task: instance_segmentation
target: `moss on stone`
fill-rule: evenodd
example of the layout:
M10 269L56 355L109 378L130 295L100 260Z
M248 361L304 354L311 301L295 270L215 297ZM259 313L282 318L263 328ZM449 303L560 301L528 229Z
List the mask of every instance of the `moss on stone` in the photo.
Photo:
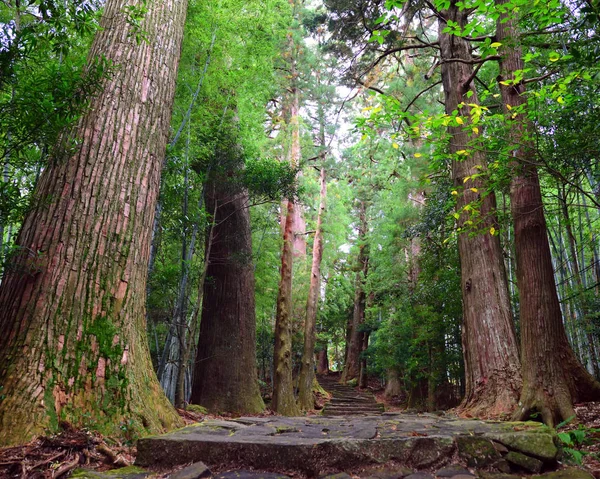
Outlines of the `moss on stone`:
M187 404L186 411L187 411L200 414L208 414L208 410L204 407L200 405L193 404L189 404L188 406Z
M555 461L558 453L558 449L554 443L553 435L546 429L545 433L525 431L508 433L490 434L486 436L498 442L509 448L534 457L541 459L546 462L550 462Z

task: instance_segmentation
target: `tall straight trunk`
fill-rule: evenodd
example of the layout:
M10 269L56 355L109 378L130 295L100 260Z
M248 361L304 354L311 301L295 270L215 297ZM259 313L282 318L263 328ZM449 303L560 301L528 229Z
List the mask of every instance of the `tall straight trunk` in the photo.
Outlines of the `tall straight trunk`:
M320 270L323 253L322 228L323 215L325 211L326 194L327 190L326 179L326 169L322 167L320 173L320 199L313 249L310 282L306 310L304 337L304 346L299 381L298 405L303 410L313 409L314 405L314 399L312 389L314 379L316 328L317 308L321 282L320 279Z
M577 252L576 238L574 234L567 201L567 193L563 184L562 192L559 196L564 219L566 232L570 251L570 259L573 271L574 289L579 302L578 307L584 332L588 343L588 349L592 371L596 378L600 377L600 372L594 342L592 331L592 326L589 317L589 312L586 306L586 300L584 291L586 286L582 275ZM582 242L582 252L584 250ZM584 262L581 266L585 266Z
M294 251L294 222L296 205L293 199L288 199L286 207L286 214L283 232L283 244L282 248L280 278L277 301L275 332L273 393L271 409L280 414L288 416L299 415L299 410L294 397L292 353L292 322L293 318L292 279ZM300 161L299 106L297 84L297 77L294 60L292 60L292 86L290 96L290 121L291 139L289 149L289 159L292 167L297 167ZM289 35L290 52L294 51L293 35Z
M5 397L0 404L0 444L10 444L29 440L33 435L57 429L60 419L78 426L92 426L110 434L118 434L123 421L138 430L158 432L182 422L162 392L152 370L145 328L145 292L152 226L159 187L160 162L165 152L186 10L186 0L151 1L141 26L148 40L138 43L126 15L127 1L109 0L89 55L90 63L102 56L113 63L113 72L76 126L64 138L78 141L77 149L57 149L37 184L33 206L25 219L17 241L20 253L14 256L0 288L0 379Z
M488 191L484 180L472 177L486 168L486 159L481 149L471 144L478 141L480 133L476 124L471 124L473 111L469 104L478 104L477 93L473 83L473 69L470 47L466 39L443 31L451 20L463 27L468 21L468 12L458 7L457 2L453 0L449 9L443 12L439 22L439 40L441 52L443 86L445 94L445 108L448 115L457 110L464 124L457 123L449 127L450 142L449 151L456 156L452 166L453 183L458 193L456 210L459 215L458 225L461 229L458 239L463 305L463 318L462 339L465 368L466 392L460 409L475 415L497 415L512 412L516 406L521 384L519 353L513 321L503 257L499 237L493 234L492 228L498 229L496 214L496 199L493 191ZM479 210L477 215L471 215L471 210Z
M359 249L357 264L358 267L355 280L355 290L353 314L347 349L346 360L341 379L342 382L347 382L354 379L359 379L360 369L360 356L362 349L362 334L361 327L364 322L365 315L366 301L365 283L367 279L369 258L366 243L366 237L368 228L367 219L367 205L365 201L359 199L359 207L358 211L359 217L358 235Z
M510 187L511 209L514 225L517 274L517 284L520 295L521 317L521 341L523 385L516 418L528 418L532 412L540 412L544 422L551 426L574 415L573 404L578 401L600 399L600 386L577 360L568 342L565 331L554 277L540 185L537 171L535 150L532 140L533 127L522 110L526 105L525 86L522 82L505 85L515 79L515 72L523 70L524 66L517 41L517 25L513 10L500 15L497 24L497 41L501 43L501 54L499 83L501 91L503 108L510 125L510 144L517 145L511 153L513 172ZM497 6L506 5L506 0L497 0Z
M362 333L362 344L361 349L359 377L358 386L361 388L366 388L368 385L367 360L366 353L368 347L370 332L366 331Z

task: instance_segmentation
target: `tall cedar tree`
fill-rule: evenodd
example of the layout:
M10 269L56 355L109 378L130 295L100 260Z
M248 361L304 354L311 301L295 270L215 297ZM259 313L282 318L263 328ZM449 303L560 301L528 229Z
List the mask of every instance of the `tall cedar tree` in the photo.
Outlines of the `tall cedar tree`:
M450 142L449 150L456 158L452 164L452 174L455 187L458 192L456 210L460 214L458 225L462 230L458 237L463 303L463 351L465 366L465 382L466 390L462 408L473 414L495 415L514 412L521 386L520 362L509 297L505 269L499 237L492 234L498 227L496 217L496 201L494 192L487 190L484 181L475 176L485 169L486 160L482 149L472 144L480 139L478 130L469 124L473 112L469 104L478 104L477 93L473 83L474 73L470 45L465 38L444 32L449 22L454 22L462 27L468 23L468 11L458 6L459 2L453 0L448 10L439 13L439 38L443 89L445 93L445 110L449 116L456 110L464 125L455 120L449 127ZM475 235L467 221L472 221L479 232ZM477 211L477 216L473 217L473 211ZM459 156L460 151L468 153ZM471 204L472 208L464 209Z
M299 411L294 396L294 388L292 374L292 275L294 251L294 222L296 205L294 199L288 199L283 234L283 244L281 258L281 274L278 292L275 331L274 360L274 373L272 409L279 414L290 416L298 415ZM289 149L290 164L293 168L297 168L300 160L299 112L299 103L296 73L295 68L292 68L292 90L288 96L290 103L290 115L291 143ZM292 35L289 35L290 50L294 49Z
M500 76L499 81L504 112L510 124L510 144L515 145L512 154L514 171L510 186L511 212L514 224L517 280L520 300L521 339L523 387L516 418L526 418L536 412L541 413L543 421L550 426L574 416L573 403L600 399L600 386L578 361L570 346L565 332L556 288L539 179L536 166L536 151L532 140L533 126L529 121L524 109L526 103L524 82L513 82L516 72L525 69L518 41L517 19L504 0L499 0L495 3L502 11L497 23L496 38L501 44Z
M242 151L234 135L228 134L222 138L216 153L215 167L210 173L205 195L206 210L214 213L212 231L207 237L207 266L203 297L201 322L192 389L191 402L206 407L209 411L254 414L265 410L259 389L256 365L256 349L255 288L253 264L248 191L237 179L243 167ZM228 132L236 132L235 126L229 126Z
M327 190L325 166L322 166L320 172L320 200L315 235L313 245L312 261L309 290L307 302L304 336L304 346L301 367L299 377L299 383L298 404L302 410L314 409L313 383L315 379L315 350L317 309L321 283L320 278L320 270L323 253L323 239L322 224Z
M348 339L346 358L341 380L345 382L355 379L359 380L360 368L360 357L363 346L363 337L364 333L361 329L365 319L366 299L365 285L368 272L369 258L368 249L366 236L368 231L367 214L367 202L363 200L358 200L358 207L359 221L358 228L358 238L359 248L357 260L357 269L355 281L355 287L354 306L352 320L349 324L349 330L347 334Z
M180 420L163 394L152 369L145 331L145 289L153 219L159 188L159 176L166 147L187 4L185 0L150 1L140 27L147 39L137 42L138 33L128 19L127 0L107 0L100 30L90 48L89 63L103 57L112 62L114 71L75 128L66 134L62 147L56 149L36 188L34 205L26 217L17 240L18 252L11 258L0 288L0 383L4 397L0 403L0 445L28 441L33 435L57 429L60 419L79 426L91 425L115 433L121 423L155 432L180 424Z

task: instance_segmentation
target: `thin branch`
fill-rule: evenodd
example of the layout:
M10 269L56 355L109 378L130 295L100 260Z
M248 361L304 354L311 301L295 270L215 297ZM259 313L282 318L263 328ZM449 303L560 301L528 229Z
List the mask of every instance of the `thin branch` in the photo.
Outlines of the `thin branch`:
M443 81L439 80L425 89L418 93L409 103L404 110L404 112L408 112L409 108L424 94L436 86L441 84L442 82Z

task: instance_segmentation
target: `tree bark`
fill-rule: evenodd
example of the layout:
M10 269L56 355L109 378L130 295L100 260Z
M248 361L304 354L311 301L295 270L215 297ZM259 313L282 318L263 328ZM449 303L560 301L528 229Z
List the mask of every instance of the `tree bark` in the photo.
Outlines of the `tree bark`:
M365 201L359 200L359 223L358 230L359 251L357 260L358 268L355 281L355 290L354 307L351 328L347 345L346 361L344 367L341 379L342 382L347 382L354 379L359 379L360 369L360 354L362 350L362 335L361 326L364 322L366 302L365 282L368 274L368 252L366 244L366 237L368 229L367 218L367 206Z
M395 368L388 368L386 375L386 387L384 392L384 396L388 399L390 399L401 394L402 390L402 386L400 380L400 376L398 370Z
M252 260L250 217L248 208L249 198L247 190L236 185L226 179L234 176L235 167L240 168L242 164L238 163L222 173L215 172L206 190L205 203L208 211L215 211L214 224L211 232L207 237L207 266L203 292L202 314L192 390L190 402L202 405L212 412L254 414L265 410L259 389L256 362L256 326L254 296L254 271ZM222 164L228 161L220 159L217 163ZM231 150L223 154L231 155Z
M515 145L511 157L513 172L510 187L511 209L515 233L517 284L520 295L520 311L523 388L515 418L525 419L535 412L541 413L543 421L550 426L575 415L573 405L577 401L596 400L600 398L600 386L577 360L567 340L557 293L548 239L534 146L531 141L533 128L524 111L526 99L522 96L525 90L524 83L504 84L513 81L515 72L524 68L520 50L517 41L517 27L513 11L500 14L497 24L497 41L501 43L500 77L499 82L502 98L503 109L510 124L510 144ZM496 5L503 6L506 0L497 0Z
M315 353L316 330L317 308L321 284L320 277L320 268L323 254L322 225L323 215L325 211L326 193L327 191L325 167L321 167L320 176L320 200L315 235L313 245L313 251L310 281L306 310L304 337L304 346L299 381L298 406L303 410L309 410L314 408L313 384L315 377L315 363L314 359Z
M471 104L478 104L477 93L473 83L473 69L470 48L465 38L443 32L450 20L464 26L468 21L468 12L459 8L454 0L449 9L443 12L439 22L439 39L441 51L442 71L446 114L451 115L456 109L464 124L456 122L449 126L450 143L449 148L454 157L452 168L453 181L457 192L457 206L459 233L458 243L460 260L463 306L463 351L465 366L466 394L461 405L462 411L475 415L493 416L512 412L516 406L521 384L519 355L509 298L506 276L499 237L494 235L492 228L498 229L496 217L496 199L493 191L487 191L483 180L472 177L486 168L486 159L481 150L471 144L479 139L479 132L475 123L469 124L473 121Z
M293 312L292 289L292 274L294 253L294 232L295 204L293 199L288 199L287 204L287 209L283 234L283 244L281 258L281 273L278 291L275 330L274 361L273 395L271 409L280 414L288 416L299 415L299 410L294 397L294 389L292 373L292 326ZM293 59L292 64L292 83L290 117L291 141L289 152L290 165L297 168L300 160L300 150L298 98L297 81ZM290 51L294 51L293 36L289 35Z
M153 219L158 194L161 161L165 152L186 10L186 0L150 1L141 27L148 39L138 43L125 12L128 1L109 0L89 55L90 63L102 56L113 63L113 73L104 82L103 88L75 127L57 147L36 188L35 201L22 226L17 242L20 250L11 260L0 290L0 379L5 397L0 404L0 444L24 442L36 434L57 429L60 419L78 426L92 426L108 434L119 434L124 423L129 430L158 432L182 423L162 392L152 370L145 328L145 290Z
M318 359L317 360L317 375L326 375L330 373L329 368L328 353L327 349L328 345L325 341L320 344L320 348L317 354Z

